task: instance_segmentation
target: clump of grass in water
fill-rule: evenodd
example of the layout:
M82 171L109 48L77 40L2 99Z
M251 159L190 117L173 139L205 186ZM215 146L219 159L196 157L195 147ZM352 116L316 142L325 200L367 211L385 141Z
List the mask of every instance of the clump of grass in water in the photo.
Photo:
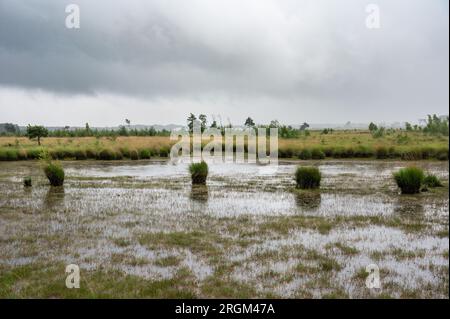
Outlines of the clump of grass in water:
M189 167L189 172L191 173L192 183L195 184L206 184L206 181L208 173L208 166L206 162L203 161L199 163L192 163Z
M438 187L442 187L443 185L437 176L436 176L432 174L428 174L424 179L424 185L427 187L433 188Z
M23 180L23 183L25 187L31 187L32 185L32 181L31 177L27 176L29 177L25 177Z
M415 194L420 192L422 184L423 184L425 177L423 170L419 168L411 166L413 167L404 168L393 174L394 178L398 186L401 190L402 194Z
M321 174L318 168L314 167L298 167L295 174L296 184L297 182L297 188L304 189L315 189L320 187L321 178Z
M63 168L59 162L52 162L51 158L49 154L46 150L43 150L40 157L41 163L42 163L44 172L49 181L52 186L62 186L64 182L65 174Z

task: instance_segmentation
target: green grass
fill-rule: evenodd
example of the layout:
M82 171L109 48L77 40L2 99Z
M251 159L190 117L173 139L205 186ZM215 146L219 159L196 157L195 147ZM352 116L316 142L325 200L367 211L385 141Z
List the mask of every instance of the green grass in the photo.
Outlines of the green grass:
M298 188L303 189L315 189L320 187L321 178L321 174L318 168L316 167L298 167L295 173L296 184Z
M424 173L422 169L417 167L408 167L400 170L394 174L394 178L398 186L401 190L402 194L414 194L419 193L423 184L425 177Z
M206 180L208 175L208 166L206 162L203 161L199 163L192 163L189 167L189 171L191 175L192 183L195 184L206 184Z

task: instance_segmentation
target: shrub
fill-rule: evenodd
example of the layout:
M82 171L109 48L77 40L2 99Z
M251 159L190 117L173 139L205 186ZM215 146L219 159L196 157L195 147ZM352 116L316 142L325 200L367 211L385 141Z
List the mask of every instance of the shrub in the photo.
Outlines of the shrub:
M18 159L18 152L15 150L6 150L5 155L5 160L10 161L17 161Z
M87 156L86 151L82 150L83 149L79 149L74 151L74 155L76 160L86 160L87 158Z
M86 158L89 159L96 159L98 155L97 151L96 151L92 149L86 149L85 154L86 152Z
M26 150L22 149L20 150L18 150L17 155L18 160L27 160L28 158Z
M333 157L334 155L334 148L332 147L326 147L325 149L324 147L324 152L326 157Z
M120 150L116 150L118 151L115 151L115 159L117 160L121 160L125 157L124 156Z
M119 150L123 156L123 157L128 158L132 159L131 158L131 153L129 149L127 148L120 148Z
M442 187L443 185L440 180L437 176L432 174L428 174L424 179L424 185L431 188L438 187Z
M112 150L108 149L104 149L99 152L98 157L101 160L114 160L116 159L116 155Z
M374 154L373 150L370 148L369 147L360 145L355 149L354 156L358 158L368 158L373 156Z
M189 167L189 172L191 173L192 183L195 184L206 184L206 181L208 173L208 166L206 162L203 161L199 163L192 163Z
M32 148L27 150L27 158L30 159L39 159L42 151L40 148Z
M160 149L159 152L159 156L162 157L168 157L169 155L169 149L165 147L164 147Z
M422 154L421 150L417 149L409 149L411 150L406 150L401 153L401 156L402 160L413 161L422 159Z
M23 181L23 185L26 187L31 187L32 185L32 181L31 177L27 176L29 177L24 177Z
M322 150L315 148L317 149L313 149L311 153L312 157L312 159L323 159L325 158L325 154Z
M389 151L386 147L382 146L376 148L376 158L379 159L387 159L389 156Z
M412 194L419 193L425 176L423 170L419 168L415 167L404 168L399 170L398 172L394 173L394 178L398 186L401 190L402 194Z
M139 155L137 150L131 150L129 153L129 158L132 160L137 160L139 159Z
M312 159L312 152L308 149L302 149L299 154L298 157L302 160L307 160Z
M448 149L441 149L437 151L435 156L436 158L436 159L444 161L449 159L448 153Z
M295 174L296 183L298 188L303 189L309 189L320 188L321 174L318 168L314 167L298 167Z
M294 153L293 149L289 148L284 148L286 149L280 148L279 149L279 157L282 158L292 158L294 154Z
M139 151L139 157L142 159L150 159L151 157L151 155L150 150L146 149L142 149L140 150Z
M64 182L65 175L64 171L62 167L59 163L55 163L49 162L44 168L44 172L52 186L62 186Z

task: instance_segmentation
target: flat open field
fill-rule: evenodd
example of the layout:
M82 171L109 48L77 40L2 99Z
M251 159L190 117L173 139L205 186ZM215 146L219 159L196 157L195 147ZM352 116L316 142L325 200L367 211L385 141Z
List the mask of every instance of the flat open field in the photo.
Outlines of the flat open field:
M335 131L329 134L323 134L319 131L312 131L308 137L303 135L298 138L286 139L279 139L279 157L284 158L298 157L302 150L320 150L327 158L393 158L410 160L433 159L448 160L448 136L432 136L417 132L394 131L375 139L369 131ZM114 138L110 137L58 138L53 137L43 138L42 145L49 150L53 157L59 159L68 159L78 157L82 159L89 158L93 159L98 158L101 151L106 150L116 153L111 159L129 158L129 152L135 149L142 158L159 156L166 157L173 142L167 137L120 137ZM36 141L32 141L24 137L0 137L0 160L10 160L35 159L39 154L39 149Z
M417 195L400 195L392 177L392 172L409 164L403 161L363 161L341 160L303 161L302 164L318 165L323 175L321 191L296 191L293 177L296 161L282 162L277 172L270 175L262 174L256 165L211 165L207 186L192 187L186 166L172 166L163 161L65 161L66 181L64 187L50 187L37 162L0 162L0 297L137 297L164 298L195 297L380 298L449 298L449 232L448 161L421 161L413 163L438 176L444 183L444 187L431 189ZM65 265L78 264L81 270L81 289L65 288ZM366 274L365 266L375 264L380 268L381 289L368 289L365 284ZM133 141L135 147L162 140L147 138L119 139L109 144ZM32 176L34 185L26 190L22 185L23 176ZM74 139L72 143L95 143L95 139ZM57 139L44 139L45 145L57 145Z

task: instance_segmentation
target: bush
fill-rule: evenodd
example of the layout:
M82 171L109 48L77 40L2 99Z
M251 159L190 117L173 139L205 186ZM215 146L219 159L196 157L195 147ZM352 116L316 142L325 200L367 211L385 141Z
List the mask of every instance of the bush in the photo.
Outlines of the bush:
M150 159L151 157L151 155L150 150L146 149L142 149L140 150L139 151L139 157L142 159Z
M333 157L334 155L334 148L332 147L326 147L325 149L324 147L324 152L326 157Z
M79 149L74 151L74 155L76 160L86 160L87 158L87 156L86 151Z
M402 194L412 194L419 193L425 177L422 169L415 167L407 167L409 168L404 168L395 173L394 174L394 178L398 186L401 190Z
M449 159L448 153L448 149L442 149L437 151L435 156L436 158L436 159L440 160L445 161Z
M165 147L164 147L160 149L159 152L159 156L162 157L168 157L169 155L169 149Z
M45 166L44 171L44 172L52 186L62 186L64 182L65 175L64 171L62 167L59 163L54 163L50 162Z
M424 179L424 185L431 188L438 187L442 187L443 185L438 177L432 174L428 174Z
M312 159L312 152L308 149L305 149L301 150L298 156L301 160L307 160Z
M120 148L119 150L123 156L123 157L128 158L132 159L131 158L131 153L129 149L127 148Z
M389 151L386 147L382 146L381 146L376 149L376 158L379 159L387 159L389 156Z
M121 160L125 157L124 156L120 150L116 150L118 151L115 151L115 159L117 160Z
M104 149L100 151L98 155L98 159L103 160L114 160L116 159L116 155L112 150L108 149Z
M406 150L401 153L401 156L402 160L411 161L421 160L422 158L422 154L421 150L417 149L412 149L410 150Z
M358 158L368 158L373 156L374 154L373 150L368 147L359 145L355 150L354 155L354 156Z
M325 158L325 154L322 150L318 149L313 149L311 153L312 157L312 159L316 159L316 160L320 159L324 159Z
M26 187L31 187L32 185L32 181L31 177L27 176L29 177L24 177L23 181L23 185Z
M92 149L86 149L86 151L85 151L87 159L96 159L98 155L97 151L96 151Z
M192 183L195 184L206 184L206 181L208 173L208 166L206 162L203 161L199 163L192 163L189 167L189 172L191 173Z
M6 161L17 161L18 159L18 152L15 150L6 150L5 154L4 155Z
M138 150L131 150L129 153L129 158L132 160L137 160L139 159L139 155L137 151Z
M18 160L27 160L28 158L26 150L22 149L20 150L18 150L17 155Z
M27 158L30 159L39 159L42 151L40 148L32 148L27 150Z
M314 167L298 167L295 174L296 184L297 184L297 188L304 189L309 189L320 188L321 174L318 168Z

